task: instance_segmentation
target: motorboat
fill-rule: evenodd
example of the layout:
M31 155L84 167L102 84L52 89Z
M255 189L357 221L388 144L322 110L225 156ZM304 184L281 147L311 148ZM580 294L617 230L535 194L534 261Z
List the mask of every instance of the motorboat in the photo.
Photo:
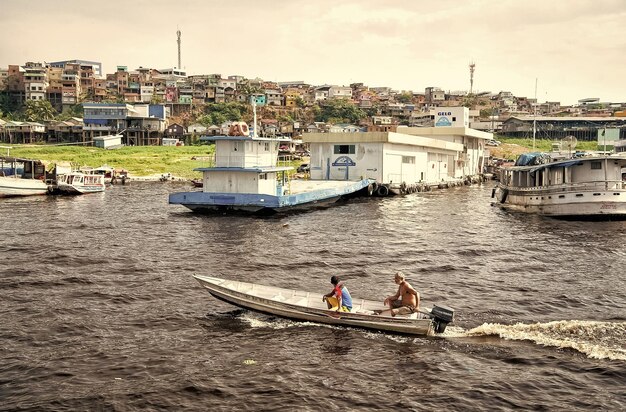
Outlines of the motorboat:
M58 192L62 194L82 194L99 192L103 192L105 189L105 176L102 174L86 174L79 171L75 171L67 174L61 175L58 178L56 186Z
M49 187L45 179L46 175L45 165L39 160L28 159L5 156L0 156L0 197L26 196L35 195L44 195L48 193Z
M492 198L496 199L494 205L504 209L542 215L551 217L568 219L626 219L626 156L616 154L610 155L593 155L570 158L562 158L546 153L531 153L520 156L514 165L500 169L499 182L492 192Z
M390 308L383 306L382 301L377 301L352 298L353 306L351 312L339 312L335 309L329 309L323 299L322 293L295 290L277 287L200 275L193 276L210 294L218 299L242 308L290 319L342 326L356 327L379 331L411 335L432 335L444 332L448 324L454 320L454 310L446 306L436 305L430 310L424 309L412 314L391 316L388 310L382 313L376 313Z

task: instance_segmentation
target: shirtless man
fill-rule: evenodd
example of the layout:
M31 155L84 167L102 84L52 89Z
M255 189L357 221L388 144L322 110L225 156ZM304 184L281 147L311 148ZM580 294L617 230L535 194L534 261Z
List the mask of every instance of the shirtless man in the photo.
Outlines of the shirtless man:
M405 276L401 271L395 274L394 282L399 285L397 293L386 298L384 301L385 306L389 305L391 316L395 316L399 314L408 314L417 312L419 308L420 297L418 292L405 280ZM380 314L388 310L383 311L376 311Z

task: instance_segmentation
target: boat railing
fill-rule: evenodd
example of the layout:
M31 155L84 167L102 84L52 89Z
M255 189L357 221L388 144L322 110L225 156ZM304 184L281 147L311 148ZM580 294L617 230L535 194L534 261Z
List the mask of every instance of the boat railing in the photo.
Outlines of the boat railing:
M556 185L542 186L512 186L515 190L522 191L529 191L527 192L546 189L554 191L579 190L601 189L610 190L622 190L626 189L626 181L620 180L595 180L593 181L588 181L565 183Z
M226 156L218 156L214 155L210 155L194 158L199 162L198 167L201 168L226 167L238 168L267 167L273 167L281 164L275 157L268 155L242 155L236 156L232 155Z

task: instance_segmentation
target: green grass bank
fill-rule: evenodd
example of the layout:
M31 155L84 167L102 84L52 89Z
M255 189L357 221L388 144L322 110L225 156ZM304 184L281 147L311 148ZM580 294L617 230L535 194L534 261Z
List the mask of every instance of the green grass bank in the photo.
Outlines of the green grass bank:
M106 164L116 169L125 169L133 176L151 176L169 173L177 178L192 179L201 178L203 173L192 170L199 167L206 167L210 165L208 158L214 155L214 145L184 146L125 146L119 149L108 150L92 147L72 146L34 145L11 145L10 156L42 160L47 163L71 164L76 167L89 166L95 168ZM288 162L286 165L296 168L303 162L300 160ZM0 149L0 155L6 155L6 149Z
M70 163L77 166L85 166L98 167L106 164L117 169L125 169L133 176L149 176L157 174L170 173L177 177L192 179L201 177L201 172L193 172L194 168L205 166L208 162L200 160L192 160L193 157L206 157L212 155L214 151L214 145L188 146L127 146L113 150L106 150L93 147L70 146L32 145L11 145L10 156L38 159L52 163ZM6 151L0 153L7 154Z

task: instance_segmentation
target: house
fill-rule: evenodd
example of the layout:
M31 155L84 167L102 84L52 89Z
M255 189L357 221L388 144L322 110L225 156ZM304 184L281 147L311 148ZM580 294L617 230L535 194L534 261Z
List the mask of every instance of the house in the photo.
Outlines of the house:
M272 106L283 106L283 97L282 93L278 90L274 90L268 89L269 90L265 90L265 98L266 96L267 105Z
M189 133L198 134L203 134L207 131L207 127L197 123L190 125L187 130L188 130Z
M185 129L182 125L175 123L173 123L168 126L165 132L166 135L171 138L181 138L186 134L186 130Z
M331 86L328 90L328 98L342 98L351 99L352 97L352 88L343 86Z
M73 118L66 121L53 121L47 126L48 135L47 143L57 142L78 142L82 140L83 132L83 123L82 119Z
M358 132L363 131L361 128L355 125L339 123L331 126L330 127L328 131L331 133L354 133Z
M2 138L4 142L11 143L32 143L45 141L45 136L46 128L43 124L32 122L9 121L4 124Z
M96 136L109 135L113 134L126 128L126 119L132 107L132 105L112 103L83 103L83 110L84 108L83 119L84 125L83 130L84 139L89 140Z
M162 105L139 104L131 107L127 116L126 138L125 143L129 145L137 146L150 145L160 145L165 128L167 113L166 107Z

